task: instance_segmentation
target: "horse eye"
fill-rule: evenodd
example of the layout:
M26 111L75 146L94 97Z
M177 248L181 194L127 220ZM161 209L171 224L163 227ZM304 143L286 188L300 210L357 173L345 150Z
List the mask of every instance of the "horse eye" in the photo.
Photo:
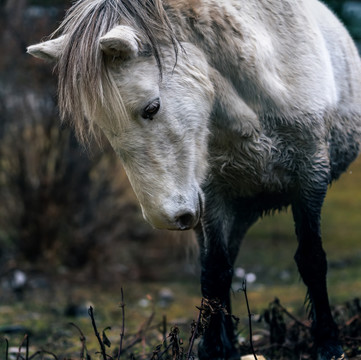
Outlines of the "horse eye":
M153 120L153 117L156 115L160 108L160 99L158 98L151 103L146 106L143 111L141 116L145 119Z

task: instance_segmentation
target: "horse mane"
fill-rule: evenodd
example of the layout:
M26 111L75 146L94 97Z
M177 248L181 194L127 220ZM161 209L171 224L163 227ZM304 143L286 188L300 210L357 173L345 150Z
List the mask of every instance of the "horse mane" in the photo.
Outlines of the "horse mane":
M154 56L161 74L162 70L162 56L159 43L166 42L172 45L177 57L178 47L177 40L167 15L160 0L78 0L68 11L63 21L51 37L65 35L63 51L58 61L57 67L59 79L58 84L59 108L62 119L69 119L74 127L80 141L86 143L89 136L96 133L92 120L96 115L100 106L108 112L107 116L119 122L119 118L126 118L124 105L116 89L116 85L108 74L104 65L104 57L99 46L99 38L121 23L131 26L148 42L147 48ZM85 112L88 121L83 121Z

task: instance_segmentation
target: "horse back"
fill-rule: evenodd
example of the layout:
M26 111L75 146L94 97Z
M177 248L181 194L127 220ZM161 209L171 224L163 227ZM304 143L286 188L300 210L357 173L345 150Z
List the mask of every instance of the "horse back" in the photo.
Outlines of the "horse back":
M337 18L331 12L324 4L314 0L309 2L313 5L313 15L322 35L332 65L333 75L337 93L337 104L338 108L347 107L352 111L361 107L361 63L359 54L355 45L347 31Z

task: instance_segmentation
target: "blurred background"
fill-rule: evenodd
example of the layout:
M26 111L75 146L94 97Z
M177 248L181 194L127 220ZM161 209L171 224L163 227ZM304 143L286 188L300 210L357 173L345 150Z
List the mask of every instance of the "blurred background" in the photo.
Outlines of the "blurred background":
M101 319L114 325L121 317L118 307L120 299L120 287L124 288L132 319L129 325L155 307L168 310L169 317L181 322L196 315L195 307L200 301L196 245L192 233L174 233L154 230L144 222L134 195L118 160L106 144L101 150L95 144L89 153L79 146L70 129L59 121L56 102L56 80L51 66L35 59L25 53L26 46L38 42L55 30L70 4L69 0L0 0L0 42L2 49L0 57L0 332L11 338L17 327L20 333L32 333L35 339L45 339L54 344L59 322L66 323L61 317L79 317L79 322L83 322L84 309L90 302L97 305ZM305 290L299 279L293 259L296 246L291 213L286 212L258 222L246 237L238 259L234 285L235 293L235 312L239 315L245 314L244 303L236 293L244 277L248 278L251 305L255 311L259 311L277 296L294 311L301 311ZM361 159L359 158L342 178L331 187L323 212L323 227L324 243L329 259L329 288L331 300L336 303L361 296ZM355 1L329 0L328 5L340 16L361 50L361 2Z

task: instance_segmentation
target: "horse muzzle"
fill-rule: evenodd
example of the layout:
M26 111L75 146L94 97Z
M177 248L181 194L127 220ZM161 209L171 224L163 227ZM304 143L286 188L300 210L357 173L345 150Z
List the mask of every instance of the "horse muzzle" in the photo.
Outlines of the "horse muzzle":
M199 222L200 216L199 211L198 211L194 213L189 211L185 211L180 214L180 215L175 217L175 221L174 222L175 228L173 227L169 229L172 230L181 230L179 231L188 230L194 228Z
M199 224L203 211L203 195L198 191L198 195L195 197L196 201L184 202L180 204L176 202L170 202L168 201L157 209L159 211L150 211L148 213L142 205L144 219L154 227L158 229L176 230L181 231L193 229Z

